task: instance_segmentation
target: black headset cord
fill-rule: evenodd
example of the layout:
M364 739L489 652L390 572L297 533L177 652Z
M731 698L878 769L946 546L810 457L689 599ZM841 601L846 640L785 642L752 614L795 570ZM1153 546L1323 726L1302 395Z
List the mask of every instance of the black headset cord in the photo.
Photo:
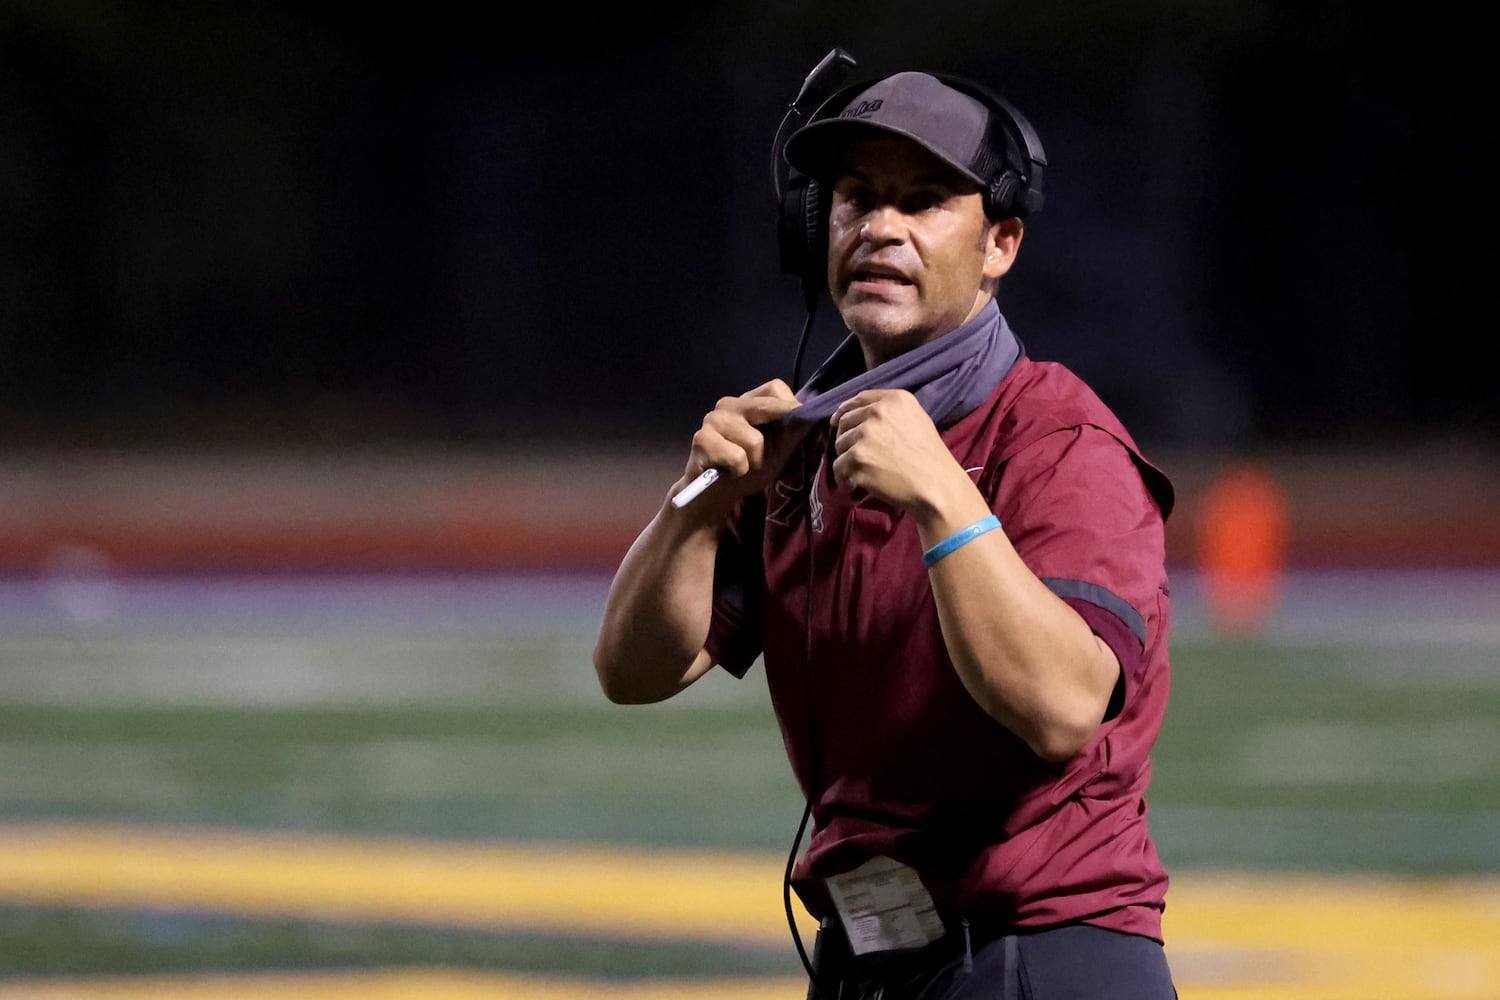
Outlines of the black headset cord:
M789 928L798 954L810 981L816 985L820 995L831 998L835 995L820 978L807 952L798 930L791 897L791 877L800 844L811 813L813 795L809 795L788 856L783 883L783 901Z
M799 339L793 365L791 389L796 392L801 390L801 369L809 339L811 328L813 324L816 302L811 302L808 306L805 319Z

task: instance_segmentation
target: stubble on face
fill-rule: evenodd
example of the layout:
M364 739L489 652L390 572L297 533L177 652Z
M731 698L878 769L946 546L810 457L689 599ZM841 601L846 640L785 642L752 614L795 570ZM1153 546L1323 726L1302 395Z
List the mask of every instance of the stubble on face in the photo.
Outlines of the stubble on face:
M988 300L983 273L989 227L976 186L913 142L895 136L863 140L851 146L843 172L834 186L830 208L828 286L847 327L857 336L871 367L958 328Z

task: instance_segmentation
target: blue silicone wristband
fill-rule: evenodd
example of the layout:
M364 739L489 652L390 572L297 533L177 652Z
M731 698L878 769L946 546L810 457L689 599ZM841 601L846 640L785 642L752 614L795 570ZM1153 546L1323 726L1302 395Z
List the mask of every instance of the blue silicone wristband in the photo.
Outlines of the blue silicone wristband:
M949 537L939 542L923 553L922 558L925 567L930 568L944 557L976 538L994 529L1001 527L1001 521L993 514L960 530Z

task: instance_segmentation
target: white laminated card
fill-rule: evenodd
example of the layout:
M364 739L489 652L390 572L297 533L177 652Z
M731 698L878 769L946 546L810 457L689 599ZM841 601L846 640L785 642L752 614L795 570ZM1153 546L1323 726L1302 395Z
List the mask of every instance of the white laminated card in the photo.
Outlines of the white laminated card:
M848 872L826 879L826 885L839 914L853 953L858 955L901 948L919 947L935 941L945 933L932 899L915 870L893 859L877 857Z

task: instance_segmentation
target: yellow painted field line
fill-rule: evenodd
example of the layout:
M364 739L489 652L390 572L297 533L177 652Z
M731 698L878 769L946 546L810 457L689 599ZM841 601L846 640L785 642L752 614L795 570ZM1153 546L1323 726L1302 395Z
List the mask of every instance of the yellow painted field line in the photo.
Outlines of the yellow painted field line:
M627 850L503 843L466 844L217 830L149 829L47 825L0 826L0 901L54 905L180 908L255 915L345 920L385 920L662 940L702 941L781 946L789 935L781 893L782 860L727 852ZM816 924L797 907L804 932L813 933Z
M1178 876L1169 890L1165 929L1176 977L1195 987L1182 993L1183 1000L1426 1000L1497 1000L1500 996L1500 879L1411 879L1301 875L1257 876L1196 872Z
M411 922L643 940L750 944L791 948L779 889L784 858L767 855L588 848L503 843L469 844L211 830L18 825L0 827L0 902L23 905L174 908L265 917ZM1173 878L1166 918L1168 947L1185 1000L1386 1000L1494 1000L1500 996L1500 879L1421 880L1188 873ZM578 995L636 998L635 986L589 984L581 994L557 980L509 978L499 995L524 1000L562 1000ZM318 979L326 993L293 992L299 997L408 996L411 982L393 973L350 987L345 977ZM442 976L419 987L426 998L466 997L472 987L495 997L490 977ZM786 984L721 983L722 1000L758 1000L758 989L786 997ZM656 982L644 996L671 998L678 987ZM700 985L682 984L690 996L721 998ZM811 941L811 920L799 910L805 941Z
M96 978L54 978L0 983L0 1000L527 1000L796 1000L806 994L805 979L727 980L649 980L619 983L532 976L455 973L440 969L363 974L335 973Z
M1451 948L1485 950L1500 958L1500 877L1435 879L1357 876L1217 874L1199 871L1176 876L1171 884L1165 924L1168 937L1185 936L1195 940L1226 942L1247 947L1274 948L1312 941L1324 946L1378 950Z

